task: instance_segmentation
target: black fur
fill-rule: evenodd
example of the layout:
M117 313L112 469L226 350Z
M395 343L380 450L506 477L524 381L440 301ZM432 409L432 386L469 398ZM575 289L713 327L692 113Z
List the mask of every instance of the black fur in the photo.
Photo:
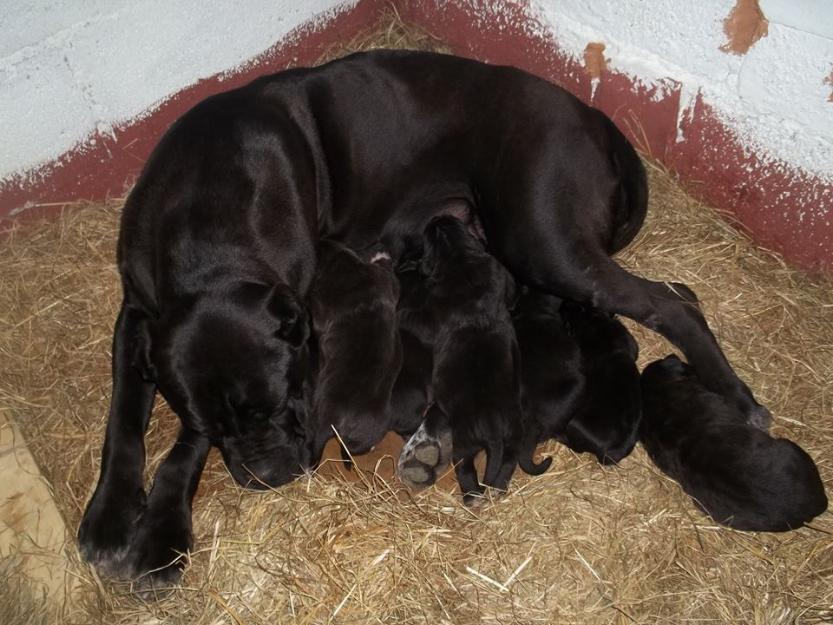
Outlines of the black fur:
M436 405L447 417L453 435L453 455L459 484L466 500L484 493L473 464L478 451L487 450L487 464L483 483L503 490L507 488L518 459L522 428L517 375L518 349L508 310L514 296L514 283L508 273L468 231L466 225L455 217L441 216L433 219L426 228L420 270L424 281L410 305L401 305L402 325L425 343L433 346L433 369L431 387Z
M628 274L608 256L628 243L641 226L647 207L646 176L636 152L607 117L555 86L519 70L425 52L377 51L359 54L316 68L284 71L203 101L172 125L148 161L123 210L117 259L125 297L114 334L112 398L99 482L78 532L83 556L109 574L129 574L128 549L144 507L144 435L157 389L163 394L188 430L219 447L235 479L252 487L278 486L302 471L309 461L303 427L307 320L302 306L316 270L316 239L325 235L358 250L381 240L395 257L420 235L440 203L462 199L474 207L492 253L524 284L630 317L661 332L686 353L708 387L723 394L752 420L765 421L766 414L728 365L700 313L678 290ZM156 551L166 552L163 535Z
M561 316L562 299L530 288L524 288L513 310L512 318L521 356L520 378L522 405L525 421L524 451L521 455L522 468L529 473L544 472L553 461L548 458L538 465L522 466L527 458L531 459L537 444L553 437L562 436L570 420L578 416L585 389L585 378L582 362L582 355L577 343L567 332Z
M325 444L334 434L334 426L347 452L354 455L365 453L382 438L391 427L391 393L402 363L402 351L397 322L396 307L399 296L399 285L389 258L371 262L374 248L364 254L365 258L331 240L322 240L319 247L319 264L310 295L310 307L320 363L306 429L311 446L311 463L319 460Z
M786 439L776 439L747 422L746 416L723 397L705 388L691 367L673 355L649 365L642 374L643 417L641 429L641 441L649 455L660 469L678 482L700 507L717 522L740 530L761 531L785 531L797 528L826 510L828 503L818 471L813 461L798 445Z
M576 452L592 452L602 464L616 464L631 452L637 440L641 412L640 377L636 362L639 346L624 326L611 315L590 307L564 301L561 309L561 315L569 334L576 342L580 351L585 382L583 392L577 409L561 433L554 436Z

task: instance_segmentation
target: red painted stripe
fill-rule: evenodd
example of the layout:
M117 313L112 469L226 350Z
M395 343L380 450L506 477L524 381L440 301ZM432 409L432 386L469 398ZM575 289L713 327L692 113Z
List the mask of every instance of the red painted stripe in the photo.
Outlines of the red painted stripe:
M833 185L792 167L765 162L747 151L730 127L726 126L708 105L699 100L684 124L684 141L676 143L679 87L669 79L665 97L657 100L655 92L621 74L606 71L597 86L591 103L607 113L640 149L675 170L688 190L708 203L733 213L739 223L757 242L783 254L788 261L808 271L833 273ZM96 137L96 146L74 150L28 177L0 183L0 218L21 207L35 205L22 214L31 215L57 211L54 206L38 208L40 204L120 195L137 175L147 155L171 122L205 96L243 84L256 76L294 65L310 64L332 43L345 41L373 23L384 0L362 0L353 10L343 13L322 27L305 27L248 65L245 71L223 80L216 76L180 92L147 117L116 130L115 137ZM581 64L569 58L531 18L523 3L452 3L439 0L401 0L396 4L402 17L446 41L457 54L491 62L515 65L567 88L590 104L591 83Z
M229 75L217 75L199 82L177 93L147 115L114 129L113 136L96 135L50 163L30 172L0 182L0 220L16 217L28 219L56 215L65 203L83 200L96 200L120 196L133 184L150 152L167 128L181 115L201 100L213 94L240 86L259 76L291 67L311 64L323 55L330 46L347 41L373 25L379 18L381 9L386 5L385 0L361 0L354 8L337 15L325 23L314 22L299 28L273 47L246 64L245 69Z
M767 162L745 149L735 132L723 123L708 105L698 100L683 126L685 139L677 144L677 113L681 89L670 79L666 97L655 102L655 92L617 72L604 72L591 102L610 116L637 147L674 170L687 191L708 203L733 214L738 224L758 243L780 253L792 264L810 272L833 273L833 186L817 177L787 165ZM456 54L522 68L565 87L584 101L590 103L591 85L583 67L563 53L542 27L530 18L527 3L496 2L492 5L480 2L453 3L440 0L410 0L400 10L403 20L417 24L447 43Z

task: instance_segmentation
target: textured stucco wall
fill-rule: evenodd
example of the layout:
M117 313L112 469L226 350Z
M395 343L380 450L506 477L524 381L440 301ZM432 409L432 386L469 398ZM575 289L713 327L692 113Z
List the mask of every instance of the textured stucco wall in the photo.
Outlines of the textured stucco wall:
M0 179L28 170L56 158L97 132L105 136L114 126L143 115L172 94L201 79L239 67L274 44L304 22L352 7L356 0L248 0L244 2L206 2L199 0L29 0L20 2L3 2L0 18Z
M442 38L459 54L525 68L563 86L609 115L639 147L674 170L692 193L732 214L753 238L809 270L833 271L833 0L389 0L403 17ZM64 201L101 198L125 190L167 125L200 99L265 73L315 61L328 45L348 39L373 24L388 0L250 0L245 3L144 0L31 1L6 4L0 12L0 222L9 216L46 214Z
M759 5L769 23L767 35L755 42L745 54L733 54L720 49L728 41L723 25L736 3L731 0L651 0L533 0L531 10L543 29L550 31L562 49L581 60L588 42L604 42L609 69L631 75L639 81L658 87L657 98L663 97L669 78L683 89L679 111L679 141L684 140L684 121L699 95L752 151L775 166L785 164L833 182L833 104L828 100L833 87L824 80L833 72L833 3L828 0L762 0Z

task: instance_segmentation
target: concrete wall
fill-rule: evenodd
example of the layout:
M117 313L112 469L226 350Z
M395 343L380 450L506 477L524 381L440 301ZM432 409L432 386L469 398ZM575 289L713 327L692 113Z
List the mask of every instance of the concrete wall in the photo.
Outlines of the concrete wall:
M358 0L248 0L244 3L191 0L32 0L5 3L0 13L0 117L3 121L0 137L0 180L29 171L54 159L83 141L95 141L94 134L112 134L115 127L151 112L168 97L199 80L232 70L236 70L309 20L326 20L333 12L354 7Z
M488 61L516 65L556 82L610 115L638 147L677 171L690 190L715 205L733 212L752 236L804 268L833 270L833 1L819 0L393 0L400 14L447 41L456 53ZM119 193L138 170L152 146L170 122L203 96L238 85L257 74L314 61L326 43L346 39L373 24L386 0L250 0L244 3L144 0L32 1L6 4L0 16L0 215L36 212L56 202Z
M762 0L759 6L766 21L765 33L744 52L732 50L732 38L745 39L743 31L754 17L750 15L733 27L725 23L737 5L749 13L756 2L665 0L534 0L532 12L565 52L581 60L588 42L603 42L608 69L626 74L649 86L658 85L657 99L669 95L668 78L676 82L682 91L678 141L684 141L683 120L692 110L699 95L758 157L774 164L783 163L833 182L833 104L829 100L833 86L826 82L833 70L833 3L826 0Z
M522 67L557 83L608 114L641 150L673 169L692 193L731 213L758 242L784 254L792 263L810 270L833 270L833 5L827 0L673 0L525 0L484 2L480 0L408 0L402 14L448 41L455 53Z

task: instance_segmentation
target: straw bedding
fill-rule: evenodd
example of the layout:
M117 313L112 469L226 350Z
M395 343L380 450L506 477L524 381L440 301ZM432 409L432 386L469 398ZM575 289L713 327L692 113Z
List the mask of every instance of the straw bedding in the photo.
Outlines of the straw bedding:
M542 450L556 455L552 470L537 478L516 477L511 494L474 511L465 508L447 486L410 494L392 477L393 459L385 457L350 482L336 472L308 477L273 492L251 494L236 487L213 452L194 503L195 549L181 589L157 602L144 603L130 595L129 585L102 581L69 549L81 589L66 618L77 623L368 623L372 622L491 623L816 623L833 621L833 516L828 512L804 529L780 535L742 533L719 527L697 511L675 483L660 475L639 448L618 467L608 468L553 444ZM21 426L73 532L96 480L110 389L109 347L120 295L113 255L121 201L73 207L55 222L19 226L0 248L0 403ZM773 431L800 443L816 460L829 492L833 489L833 291L829 282L811 280L786 268L778 258L755 248L710 209L687 196L667 173L649 165L651 196L649 216L641 235L619 258L629 268L652 279L685 281L699 294L707 317L732 363L775 416ZM383 30L349 46L439 47L429 36L405 27L392 15ZM159 401L148 433L149 478L174 438L177 418ZM0 613L35 623L34 611L10 608L19 598L13 574L0 583ZM642 348L641 365L671 350L658 336L632 325Z

